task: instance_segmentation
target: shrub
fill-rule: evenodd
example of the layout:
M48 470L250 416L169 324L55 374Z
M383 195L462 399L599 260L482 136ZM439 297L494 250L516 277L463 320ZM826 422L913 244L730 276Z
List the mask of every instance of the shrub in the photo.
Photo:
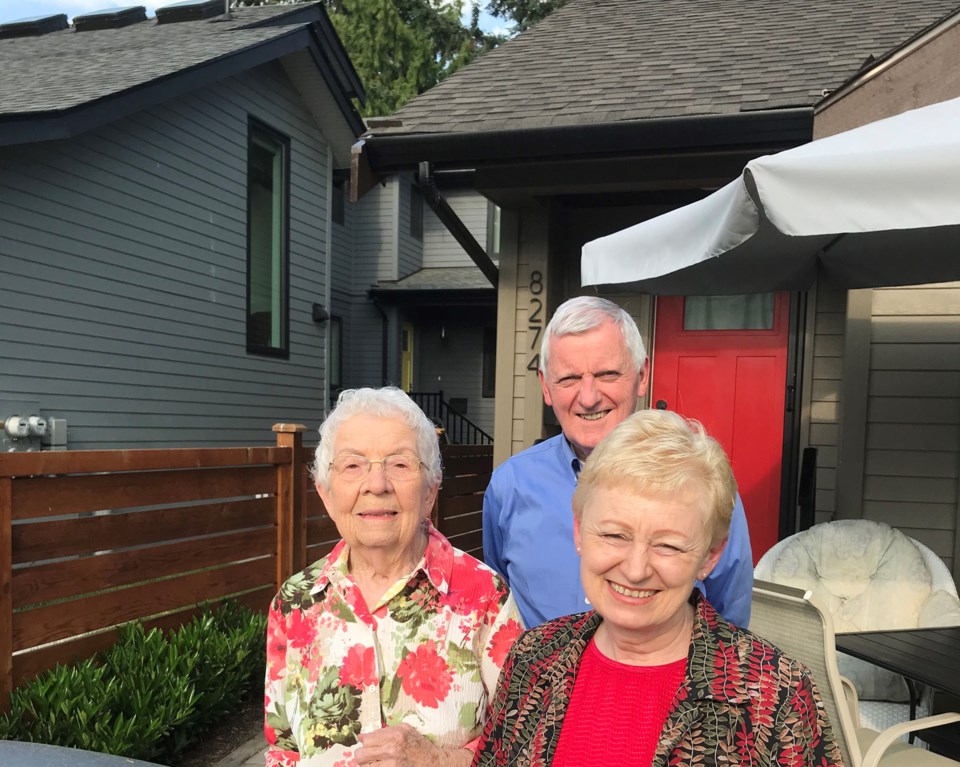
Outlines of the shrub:
M214 612L206 609L187 624L166 634L156 629L147 631L137 622L119 629L117 643L95 657L70 666L59 665L18 688L12 694L9 714L0 715L0 739L12 739L66 746L148 760L171 758L198 739L211 724L238 708L244 697L263 680L266 618L229 601Z

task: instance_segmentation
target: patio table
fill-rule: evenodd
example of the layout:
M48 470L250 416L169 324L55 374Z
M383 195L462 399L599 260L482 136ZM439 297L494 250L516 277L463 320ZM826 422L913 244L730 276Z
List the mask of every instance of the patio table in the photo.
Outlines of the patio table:
M836 633L836 648L841 651L900 674L912 685L911 696L911 715L915 715L915 693L916 683L921 683L942 691L960 696L960 626L849 633Z
M906 681L910 696L910 718L915 719L919 695L918 683L960 697L960 626L848 633L836 633L836 649L902 675ZM932 731L920 736L927 740L937 737L936 733Z

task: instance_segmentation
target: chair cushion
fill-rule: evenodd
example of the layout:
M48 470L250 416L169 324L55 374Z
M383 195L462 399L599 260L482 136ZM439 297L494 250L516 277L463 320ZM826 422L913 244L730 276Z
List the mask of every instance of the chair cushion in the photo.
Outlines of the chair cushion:
M769 579L779 583L810 589L831 613L836 632L918 627L921 612L932 591L932 578L921 553L909 538L894 528L867 520L841 520L832 523L817 525L794 537L779 553L771 568Z

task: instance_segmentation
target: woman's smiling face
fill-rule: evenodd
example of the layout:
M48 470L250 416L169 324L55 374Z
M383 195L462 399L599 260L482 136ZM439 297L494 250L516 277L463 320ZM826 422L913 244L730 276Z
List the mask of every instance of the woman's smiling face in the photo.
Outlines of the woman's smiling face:
M381 549L385 554L401 555L414 549L421 524L429 517L438 489L428 478L422 467L409 478L398 479L388 476L381 462L389 456L403 455L419 461L416 433L401 418L360 415L352 416L340 426L334 437L333 460L351 456L375 461L366 473L356 479L347 479L331 469L328 489L318 484L317 489L340 534L352 549Z
M581 553L581 576L585 592L593 607L604 619L609 629L636 640L652 638L669 631L686 617L684 610L696 580L712 570L720 556L724 542L712 546L707 522L709 515L707 495L698 484L689 484L680 491L663 496L641 491L628 485L594 488L574 526L575 542Z

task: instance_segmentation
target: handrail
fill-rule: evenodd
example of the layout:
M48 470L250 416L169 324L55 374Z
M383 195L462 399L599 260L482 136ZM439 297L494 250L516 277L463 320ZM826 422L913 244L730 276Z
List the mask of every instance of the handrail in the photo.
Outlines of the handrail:
M493 437L461 413L450 406L443 398L443 390L436 392L408 392L409 396L418 404L427 416L440 422L445 430L447 440L452 443L459 444L493 444Z

